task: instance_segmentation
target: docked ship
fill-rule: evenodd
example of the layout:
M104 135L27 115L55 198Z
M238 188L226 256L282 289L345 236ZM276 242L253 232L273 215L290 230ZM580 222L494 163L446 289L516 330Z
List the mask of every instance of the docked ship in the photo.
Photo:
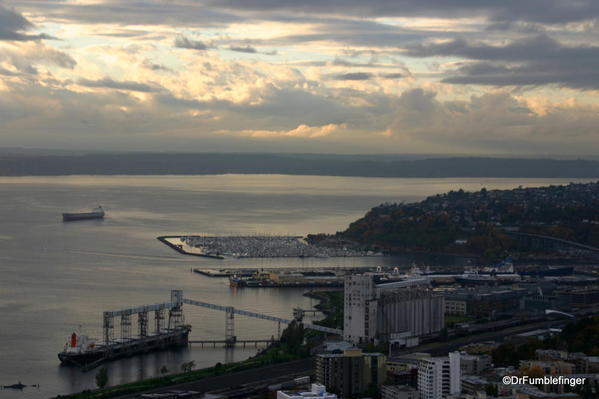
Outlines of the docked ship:
M62 351L58 355L59 360L64 364L85 367L93 367L104 361L140 354L157 350L161 350L174 347L184 347L188 345L188 336L191 330L191 325L181 325L174 328L164 330L156 334L150 334L144 337L117 340L108 344L97 344L95 340L83 335L78 335L74 332Z
M338 276L335 272L329 271L314 270L312 271L274 271L266 272L260 271L249 277L244 277L233 275L229 277L230 287L265 287L288 288L294 288L305 287L309 288L322 287L343 287L343 276Z
M78 213L62 213L63 218L63 222L72 221L92 219L100 219L104 218L105 214L103 207L99 206L90 212Z

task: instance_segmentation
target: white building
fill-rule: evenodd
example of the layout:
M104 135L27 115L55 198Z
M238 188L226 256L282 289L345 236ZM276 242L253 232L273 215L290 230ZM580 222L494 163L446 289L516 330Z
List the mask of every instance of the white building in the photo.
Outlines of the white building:
M411 342L410 338L432 334L440 331L444 325L444 297L430 290L430 283L427 277L414 278L383 284L376 284L370 274L347 276L344 283L345 298L344 305L344 340L358 344L379 341L388 342L399 336L405 343Z
M418 372L418 390L420 393L420 399L445 399L449 396L461 393L461 383L460 352L451 352L448 357L441 357L425 358L420 361Z
M281 390L277 391L277 399L337 399L337 395L330 393L326 392L326 388L324 385L313 383L311 386L311 390L306 392L296 391L287 391Z

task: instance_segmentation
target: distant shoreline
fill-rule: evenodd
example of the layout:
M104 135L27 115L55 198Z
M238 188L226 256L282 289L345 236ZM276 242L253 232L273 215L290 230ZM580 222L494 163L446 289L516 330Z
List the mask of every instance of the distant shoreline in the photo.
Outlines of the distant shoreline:
M0 155L0 176L58 176L81 175L204 175L243 174L325 176L347 177L436 178L578 178L599 179L599 161L579 159L572 160L552 159L469 157L456 157L397 160L381 157L381 159L343 158L322 156L318 157L299 154L265 154L165 153L135 153L117 154L45 155L26 155L20 154Z

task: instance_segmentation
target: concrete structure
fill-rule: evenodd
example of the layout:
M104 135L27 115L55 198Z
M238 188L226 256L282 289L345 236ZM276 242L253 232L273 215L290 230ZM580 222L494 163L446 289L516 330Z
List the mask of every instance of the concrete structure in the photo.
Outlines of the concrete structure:
M461 377L462 392L468 394L475 395L480 392L485 392L487 386L494 385L486 379L480 376L470 375L466 375Z
M432 356L428 353L417 353L406 354L401 356L398 356L388 359L387 364L387 383L397 385L408 385L417 388L418 374L418 369L419 363L422 358L429 358Z
M376 284L371 274L347 276L344 283L345 289L344 318L344 339L357 344L376 342L388 342L398 339L406 345L417 341L410 338L433 334L439 332L444 326L444 301L443 296L431 290L428 278L414 278L390 283Z
M381 395L382 399L419 399L419 392L414 388L409 386L403 385L383 385L381 388Z
M516 399L579 399L581 398L578 394L574 393L548 393L541 390L534 386L528 385L522 385L514 388L512 390Z
M461 390L460 352L452 352L446 357L435 357L421 360L418 372L418 390L420 393L420 399L446 399L450 395L460 394Z
M460 359L461 371L463 375L474 375L479 374L485 370L489 369L492 365L492 359L490 355L470 355L465 353L461 353Z
M387 362L387 370L392 372L401 371L405 371L410 370L415 368L417 369L421 360L431 358L431 353L414 352L414 353L405 354L400 356L396 356L388 359Z
M314 382L311 386L311 390L306 392L298 391L293 391L281 390L277 391L276 399L337 399L337 395L327 392L325 386Z
M465 300L449 299L445 298L445 314L450 315L458 315L462 316L467 314L467 303Z
M557 375L555 376L564 375L569 375L573 374L576 370L574 364L562 361L552 361L530 360L520 360L520 369L539 369L543 371L543 375Z
M316 378L317 382L326 386L330 389L340 393L341 397L349 397L364 392L371 385L381 386L386 378L386 356L380 353L362 353L361 349L354 348L345 350L343 354L320 354L316 356Z
M532 289L518 288L497 288L491 289L488 287L478 287L474 288L465 288L445 293L446 308L447 314L466 315L477 317L488 317L493 318L497 315L502 314L512 314L520 310L520 299L530 294Z

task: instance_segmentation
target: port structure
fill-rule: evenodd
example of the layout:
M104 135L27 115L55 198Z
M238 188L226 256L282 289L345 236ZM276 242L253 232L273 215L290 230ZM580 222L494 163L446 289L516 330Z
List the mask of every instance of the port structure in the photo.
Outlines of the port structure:
M165 329L170 330L184 324L184 318L182 308L184 304L225 312L225 341L189 341L197 343L223 343L228 347L233 347L237 343L251 343L265 342L269 340L248 340L238 341L235 334L234 323L235 315L245 316L279 323L279 337L281 324L289 324L295 321L301 323L304 313L313 311L298 309L294 309L294 319L286 319L250 311L237 309L231 306L225 306L184 298L182 290L171 290L171 302L158 303L151 305L146 305L103 312L103 338L105 343L109 344L120 341L125 341L131 339L132 325L132 316L137 315L139 337L148 337L149 314L154 312L154 333L158 334ZM309 323L303 323L305 328L335 335L343 335L343 330L325 327ZM114 339L115 318L120 318L120 340ZM168 324L164 327L165 314L168 310Z
M225 312L226 321L225 326L225 346L229 347L234 346L237 341L234 331L234 315L238 315L266 320L279 323L279 327L282 324L289 324L295 321L302 321L296 317L293 319L286 319L254 312L233 308L235 307L218 305L200 301L183 298L183 303L187 304ZM321 326L309 323L303 323L304 328L323 332L335 335L343 335L343 331L339 329L335 329Z
M117 310L107 311L103 312L103 337L104 343L108 345L117 341L114 335L114 319L120 317L120 341L125 341L131 339L132 316L137 314L139 338L148 337L148 323L149 325L148 313L154 312L154 333L159 334L165 329L173 329L183 324L184 320L182 310L182 291L174 289L171 293L171 301L167 302L150 305L145 305ZM165 313L168 309L168 325L164 327Z
M306 314L311 314L316 315L317 313L321 313L321 311L316 309L308 309L294 308L293 311L294 319L301 322Z

